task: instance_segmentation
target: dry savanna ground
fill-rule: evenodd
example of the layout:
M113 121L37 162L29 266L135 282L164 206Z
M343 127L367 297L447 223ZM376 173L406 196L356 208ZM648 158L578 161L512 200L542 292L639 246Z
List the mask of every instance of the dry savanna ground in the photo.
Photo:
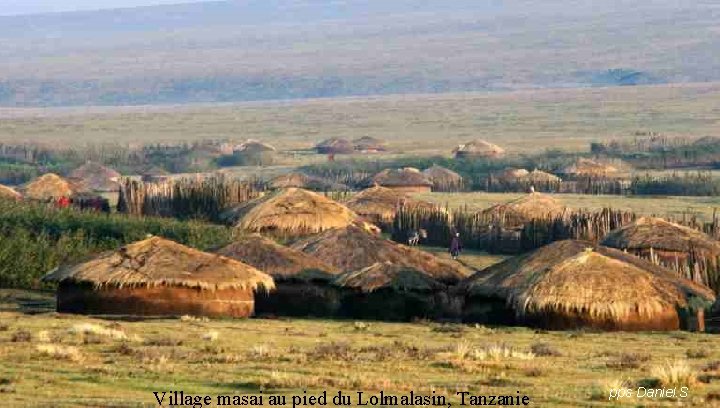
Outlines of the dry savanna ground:
M182 390L188 393L213 395L262 394L292 395L342 390L356 392L401 394L409 391L446 396L457 407L460 401L454 394L461 389L484 395L527 393L533 406L554 407L601 406L712 406L720 401L720 351L718 335L679 332L665 333L546 332L523 328L498 328L421 322L405 324L294 319L202 320L188 318L138 321L117 321L51 313L52 298L48 294L2 290L0 294L0 396L4 406L154 406L153 391ZM689 387L688 398L651 400L631 398L617 402L607 401L609 388L621 386Z

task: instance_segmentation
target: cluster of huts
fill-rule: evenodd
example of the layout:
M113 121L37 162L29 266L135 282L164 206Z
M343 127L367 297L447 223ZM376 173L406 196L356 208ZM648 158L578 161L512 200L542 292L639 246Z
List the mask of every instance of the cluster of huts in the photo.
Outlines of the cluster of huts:
M600 244L575 240L559 241L479 271L410 246L385 239L372 222L386 222L399 206L429 206L396 190L375 186L341 203L320 194L294 187L277 190L228 210L225 219L239 230L236 242L212 252L201 252L156 236L131 244L78 265L59 267L44 278L58 283L58 310L62 312L107 314L241 316L259 315L314 316L361 319L401 320L430 319L513 325L528 325L553 329L593 328L611 330L669 330L702 328L702 313L715 299L715 294L695 276L683 276L669 265L699 254L700 249L720 253L720 246L710 238L688 228L643 218L611 234ZM501 210L516 213L518 220L534 216L526 211L532 206L512 203ZM537 193L531 197L537 207L552 204ZM665 237L649 242L648 230Z

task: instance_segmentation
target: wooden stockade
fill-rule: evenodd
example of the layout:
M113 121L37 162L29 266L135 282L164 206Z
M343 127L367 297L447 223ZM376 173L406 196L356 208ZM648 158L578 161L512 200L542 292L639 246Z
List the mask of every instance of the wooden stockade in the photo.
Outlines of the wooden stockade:
M197 218L218 221L221 212L230 207L257 197L265 190L265 185L257 181L248 181L228 180L223 177L212 177L200 180L190 179L171 180L154 183L149 183L128 179L124 179L121 184L118 206L118 211L134 215L149 215L182 218Z

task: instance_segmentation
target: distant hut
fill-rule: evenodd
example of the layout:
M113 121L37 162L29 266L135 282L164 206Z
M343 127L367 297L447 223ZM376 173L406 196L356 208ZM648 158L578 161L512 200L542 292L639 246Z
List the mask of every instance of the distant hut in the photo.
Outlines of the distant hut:
M317 153L322 154L328 154L332 155L337 154L350 154L355 151L353 143L346 139L336 138L331 138L323 141L319 143L315 146Z
M443 260L427 252L396 243L378 236L370 234L360 228L353 226L345 228L335 228L296 242L291 247L310 255L344 272L358 270L379 263L388 262L416 269L443 283L451 284L456 283L468 275L468 270L456 262Z
M459 174L442 166L434 165L429 168L424 170L423 173L428 180L432 183L432 191L445 192L456 192L462 190L464 185L462 176Z
M357 215L345 206L322 195L307 190L296 188L290 188L270 193L256 199L245 202L225 212L221 217L238 228L245 231L265 233L283 236L295 236L317 233L333 228L349 226L357 219Z
M335 316L339 307L339 299L338 290L329 284L339 272L336 268L304 253L279 244L258 234L252 234L239 237L232 243L216 252L217 253L250 265L272 276L277 288L269 293L258 293L255 300L256 314L261 315L310 316Z
M380 139L368 136L363 137L352 140L352 143L355 151L366 153L375 153L382 152L386 151L386 142Z
M557 184L562 182L561 178L553 174L536 169L532 170L534 171L529 172L525 178L528 182L538 186L550 184Z
M586 158L579 158L573 163L563 168L560 172L568 176L575 177L612 177L618 175L620 170L617 166L607 163L605 163Z
M479 215L486 220L500 224L506 227L517 227L522 225L535 219L546 219L555 218L563 215L567 211L567 207L551 195L537 192L533 192L514 200L502 204L498 204L481 211Z
M484 313L491 311L497 316L499 312L486 304L498 299L505 302L511 314L503 314L513 319L505 324L520 324L558 330L589 328L608 330L675 330L688 327L694 315L693 304L710 305L716 298L710 289L679 277L668 270L621 251L604 247L595 247L589 242L567 240L556 242L527 254L504 261L476 274L460 286L466 292L465 321L483 322L494 317Z
M493 158L497 158L502 156L505 154L505 150L499 146L483 140L476 140L457 146L453 151L454 157L458 159Z
M297 172L293 172L278 176L271 180L269 184L270 189L302 188L307 190L327 192L328 191L348 191L349 187L343 184L330 181L320 177L312 176Z
M141 180L145 182L157 182L166 181L171 178L171 173L159 166L152 166L142 172L141 176Z
M391 262L380 262L356 271L347 272L338 276L334 283L344 290L340 311L340 316L356 319L370 319L394 321L408 321L419 318L429 319L442 317L448 301L447 292L447 287L421 271L404 265L395 264Z
M24 195L28 198L35 200L42 200L57 199L63 197L71 197L76 193L84 190L80 184L63 178L53 173L47 173L37 178L24 186Z
M400 191L380 186L375 186L359 192L346 201L345 205L357 214L370 222L387 227L394 221L397 211L402 208L425 208L432 211L438 207L431 203L414 199Z
M386 169L375 175L372 180L374 184L395 190L405 192L430 192L432 187L432 182L419 170L415 168L408 167L400 169Z
M530 173L526 169L518 168L507 168L503 170L493 173L492 176L496 181L507 183L516 183L521 181L525 179Z
M648 217L641 217L635 221L611 232L603 239L602 244L606 246L621 249L676 271L685 277L712 287L716 290L720 290L720 275L718 275L718 257L720 257L720 243L706 234L697 230L670 222L660 218Z
M242 166L265 166L273 164L276 159L277 152L276 148L268 144L255 140L249 140L233 148L233 155L235 164Z
M0 184L0 199L6 199L13 200L17 201L22 199L22 194L21 194L14 189L10 187Z
M118 192L120 187L119 181L122 175L114 170L95 162L90 161L74 170L68 176L69 179L78 181L87 188L91 192Z
M121 247L119 250L104 253L89 261L74 266L58 268L43 278L45 281L58 282L57 311L67 313L152 316L172 316L187 315L245 317L252 315L254 308L254 295L256 290L271 290L275 287L271 277L248 265L225 257L196 250L159 237L153 237Z

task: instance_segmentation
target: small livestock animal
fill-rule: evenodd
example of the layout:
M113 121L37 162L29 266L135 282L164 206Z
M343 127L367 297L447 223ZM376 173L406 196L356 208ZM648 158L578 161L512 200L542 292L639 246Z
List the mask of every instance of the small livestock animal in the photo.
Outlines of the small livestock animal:
M421 239L426 239L427 237L427 231L423 229L418 229L420 230L413 230L409 232L408 237L408 245L411 246L417 246L419 243Z

